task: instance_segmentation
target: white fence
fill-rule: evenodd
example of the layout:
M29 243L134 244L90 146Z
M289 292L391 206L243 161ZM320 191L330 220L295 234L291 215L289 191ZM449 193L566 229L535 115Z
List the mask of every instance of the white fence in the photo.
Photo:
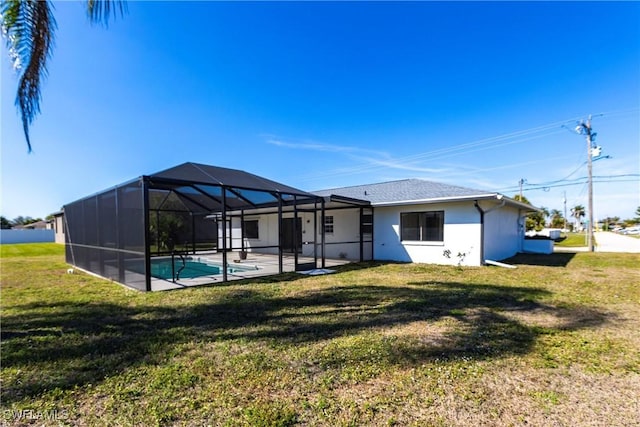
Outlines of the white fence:
M554 241L550 239L524 239L522 250L525 253L534 253L549 254L553 253Z
M0 232L0 243L3 244L28 243L34 243L55 242L55 234L53 229L28 229L24 230L2 229Z

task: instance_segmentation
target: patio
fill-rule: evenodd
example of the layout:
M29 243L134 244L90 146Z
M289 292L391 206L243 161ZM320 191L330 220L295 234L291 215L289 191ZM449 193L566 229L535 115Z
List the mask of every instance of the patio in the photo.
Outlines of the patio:
M279 274L279 258L276 254L248 253L246 259L240 260L237 252L228 254L228 258L233 260L228 267L234 271L227 273L227 282L268 276ZM180 278L174 282L168 278L168 280L152 277L151 282L151 291L164 291L204 285L212 285L225 283L221 273L216 275L210 275L193 278ZM222 253L199 253L188 257L199 262L216 265L222 265ZM295 258L293 254L283 255L283 272L295 272ZM325 259L326 268L347 264L350 260L340 259ZM314 259L310 257L304 257L298 256L298 263L313 263ZM242 271L235 271L235 267L248 268ZM178 266L181 261L177 261Z

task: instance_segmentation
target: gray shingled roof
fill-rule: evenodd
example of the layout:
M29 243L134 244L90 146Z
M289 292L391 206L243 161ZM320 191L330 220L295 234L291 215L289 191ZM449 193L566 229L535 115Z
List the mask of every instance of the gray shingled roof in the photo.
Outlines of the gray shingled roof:
M334 195L369 201L373 205L401 202L422 201L449 199L470 198L476 196L480 197L497 196L497 193L473 189L441 183L417 179L406 179L402 180L323 190L312 192L315 194L324 197Z

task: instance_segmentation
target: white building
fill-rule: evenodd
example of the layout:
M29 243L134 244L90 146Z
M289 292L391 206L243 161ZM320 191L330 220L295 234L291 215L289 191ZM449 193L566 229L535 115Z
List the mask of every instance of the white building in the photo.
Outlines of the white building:
M294 214L283 216L284 244L290 252L295 252L291 242L298 241L298 253L302 256L313 256L313 242L324 247L324 257L354 260L387 260L392 261L479 266L487 260L502 260L523 251L525 215L537 209L500 194L480 191L457 186L415 179L331 189L313 192L325 199L324 220L320 211L302 209L297 213L298 223L293 227ZM244 215L245 233L245 246L248 251L265 252L277 252L278 238L277 215L256 213ZM232 234L237 241L241 240L240 221L236 220Z
M182 268L186 268L186 256L202 256L207 261L220 263L194 273L194 277L220 275L210 280L225 281L237 273L231 266L242 262L250 254L273 254L262 258L278 268L264 268L265 275L293 271L305 271L327 266L327 260L367 261L374 260L477 266L508 258L525 249L524 232L525 216L537 209L499 194L422 180L412 179L332 189L310 193L242 171L195 163L185 163L151 175L145 175L66 205L63 214L57 213L52 224L60 236L64 233L67 249L66 261L77 267L141 290L153 290L152 282L159 279L176 283ZM182 261L176 274L176 256Z

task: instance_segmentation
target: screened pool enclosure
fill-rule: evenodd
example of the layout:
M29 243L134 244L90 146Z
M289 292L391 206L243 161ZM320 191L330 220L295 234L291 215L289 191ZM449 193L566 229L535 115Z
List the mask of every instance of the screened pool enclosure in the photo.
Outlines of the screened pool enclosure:
M92 273L142 291L156 290L158 281L177 283L203 278L198 283L225 281L244 276L238 274L263 275L325 267L328 253L340 258L355 260L372 259L372 212L368 202L331 196L321 197L242 171L193 163L186 163L152 175L144 176L66 205L64 211L66 230L66 259L68 263ZM326 242L327 229L332 232L334 215L326 214L339 211L349 212L352 219L351 226L356 229L355 238ZM253 263L247 261L248 254Z

